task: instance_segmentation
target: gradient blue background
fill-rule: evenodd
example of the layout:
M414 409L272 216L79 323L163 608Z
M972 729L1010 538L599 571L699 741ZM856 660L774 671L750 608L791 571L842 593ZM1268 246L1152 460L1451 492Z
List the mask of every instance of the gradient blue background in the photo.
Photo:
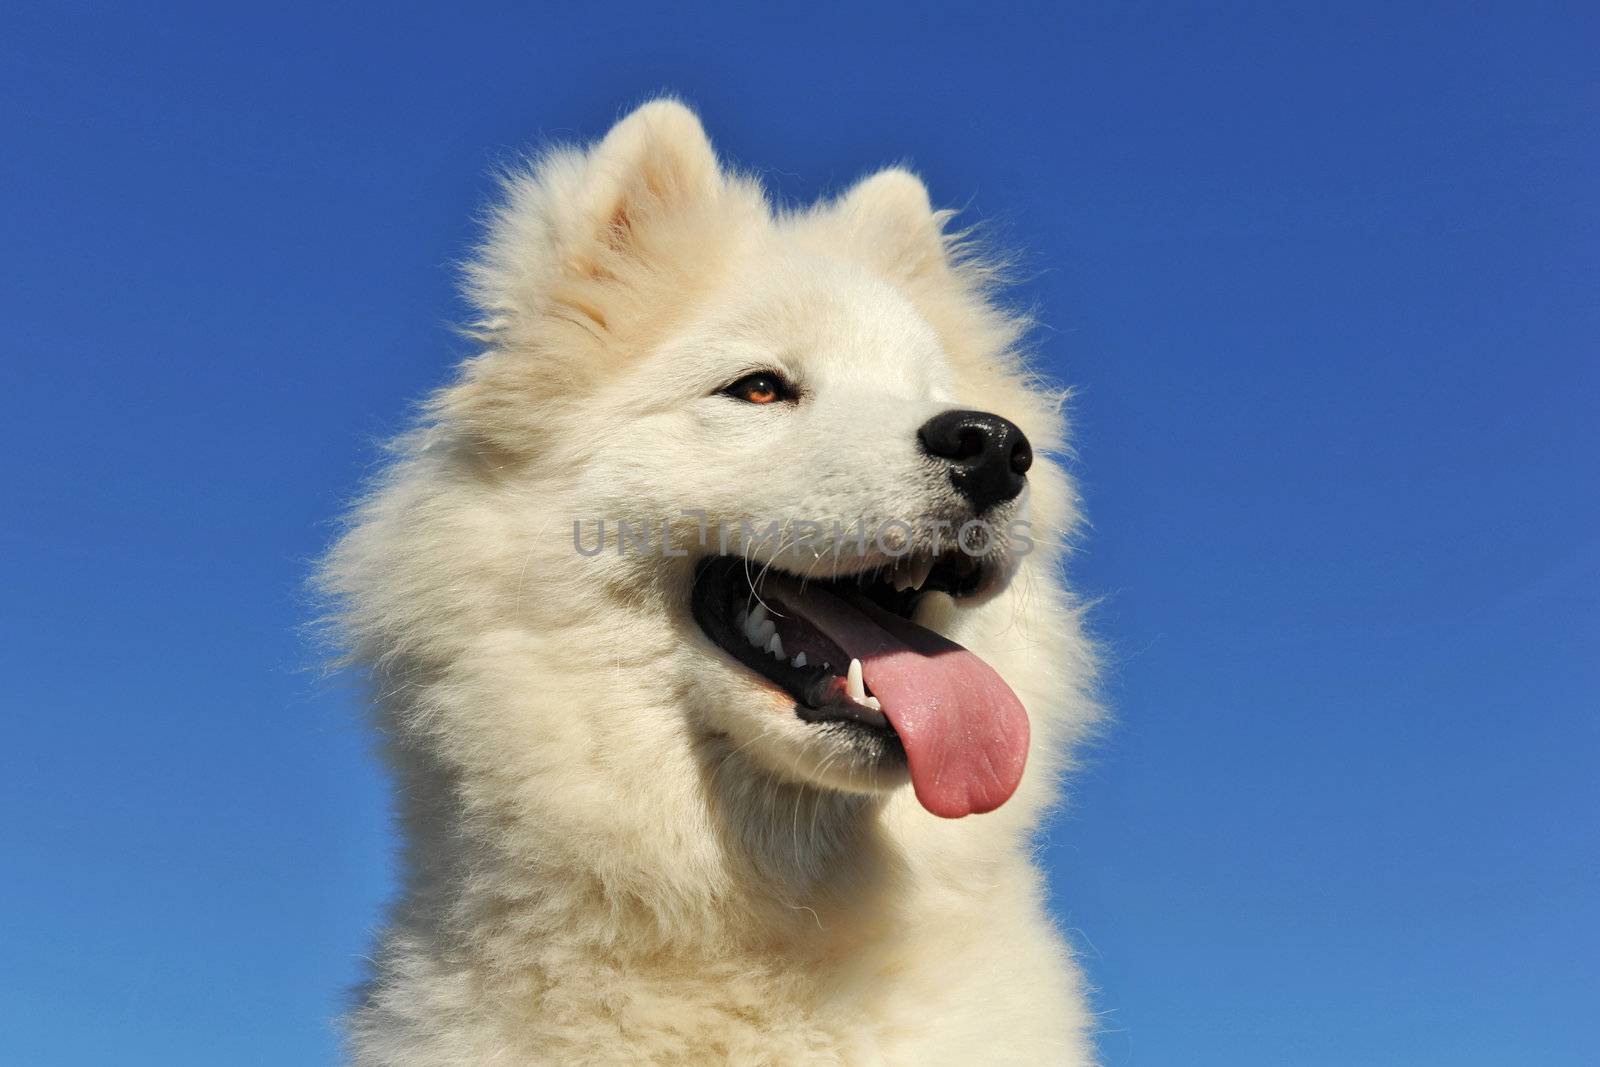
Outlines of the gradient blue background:
M468 249L493 165L543 137L592 138L626 106L665 86L696 103L721 150L792 200L832 191L879 164L912 159L942 203L965 204L1033 258L1022 296L1043 307L1042 359L1080 391L1076 429L1091 529L1073 567L1111 656L1106 690L1117 717L1043 849L1059 913L1096 983L1110 1065L1592 1064L1600 1054L1598 876L1600 317L1600 25L1593 5L1374 6L1335 13L1264 6L855 10L851 7L657 14L610 5L409 11L293 4L268 12L13 2L0 17L0 452L5 520L0 525L0 1063L23 1065L330 1064L341 990L356 979L390 877L385 798L345 682L319 679L297 627L311 612L298 586L385 436L463 353L451 263Z

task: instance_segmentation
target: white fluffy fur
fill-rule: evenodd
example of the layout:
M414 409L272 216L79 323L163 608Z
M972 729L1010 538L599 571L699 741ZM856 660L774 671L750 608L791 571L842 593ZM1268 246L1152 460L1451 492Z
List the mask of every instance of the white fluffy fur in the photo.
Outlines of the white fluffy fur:
M488 1067L537 1064L1089 1064L1088 1017L1079 975L1045 911L1029 838L1053 797L1068 747L1092 722L1091 659L1075 606L1058 585L1059 546L1075 523L1075 497L1060 467L1044 459L1030 473L1026 505L1038 545L999 596L962 611L950 632L1002 672L1030 710L1034 744L1019 792L995 813L946 822L923 811L906 787L859 782L784 700L703 637L686 610L694 558L575 553L571 521L623 515L666 521L683 544L696 532L679 509L704 508L716 523L736 516L916 514L941 492L919 472L913 430L931 413L953 406L996 411L1019 423L1038 447L1060 447L1059 397L1030 378L1015 351L1021 323L990 302L991 273L950 238L919 180L900 168L873 175L837 200L795 213L774 212L755 183L722 169L692 112L667 99L640 107L588 150L557 149L514 177L468 278L482 349L434 399L325 561L321 577L348 656L371 672L376 720L395 776L405 840L404 881L348 1027L351 1061L363 1067ZM711 396L718 386L757 366L778 366L808 383L808 403L765 408Z

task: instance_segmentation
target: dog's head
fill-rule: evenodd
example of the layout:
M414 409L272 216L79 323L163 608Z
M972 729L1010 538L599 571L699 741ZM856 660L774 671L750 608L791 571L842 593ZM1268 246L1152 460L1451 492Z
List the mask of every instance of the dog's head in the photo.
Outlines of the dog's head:
M721 168L696 118L677 102L658 101L633 112L590 150L556 152L513 180L469 281L485 349L430 406L433 430L368 520L409 512L424 565L389 600L394 611L422 614L436 655L447 624L467 633L530 634L548 697L569 702L584 684L619 716L645 687L681 721L597 725L666 750L685 737L719 745L765 775L835 791L881 796L910 782L927 809L948 817L996 808L1016 789L1029 752L1030 724L1023 697L1044 692L1051 667L1029 661L1050 643L1027 620L1055 608L1050 552L1071 520L1071 490L1042 451L1058 444L1058 395L1037 386L1014 353L1020 323L989 302L990 270L962 253L918 178L898 168L873 175L836 200L802 212L773 213L756 184Z

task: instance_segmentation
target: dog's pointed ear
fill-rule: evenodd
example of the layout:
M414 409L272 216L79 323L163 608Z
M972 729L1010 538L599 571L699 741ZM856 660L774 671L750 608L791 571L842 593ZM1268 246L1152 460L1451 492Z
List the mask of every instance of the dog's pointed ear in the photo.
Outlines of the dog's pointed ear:
M499 447L522 450L543 438L551 413L535 398L578 390L624 358L644 350L662 323L681 313L691 293L715 279L743 237L771 220L758 185L723 171L696 115L676 99L657 99L627 114L598 142L586 148L559 148L545 153L531 168L507 174L505 202L490 217L486 238L466 272L466 293L480 313L470 328L485 350L465 366L461 379L434 402L442 418Z
M506 202L493 214L486 241L466 271L468 294L482 313L474 329L492 344L554 358L583 353L589 343L625 346L630 332L676 306L672 290L707 274L711 263L726 252L730 236L765 211L763 202L743 183L725 176L697 117L674 99L657 99L624 116L600 141L585 149L560 149L547 153L531 170L508 175Z
M617 257L627 260L650 254L652 225L699 213L715 204L724 182L715 153L696 115L675 99L657 99L641 106L619 121L583 159L583 173L571 215L567 219L567 270L599 275L618 265L607 261Z
M949 264L943 225L951 213L933 210L927 188L920 178L904 168L894 167L877 172L859 182L836 202L834 211L854 245L882 271L904 281L941 271Z

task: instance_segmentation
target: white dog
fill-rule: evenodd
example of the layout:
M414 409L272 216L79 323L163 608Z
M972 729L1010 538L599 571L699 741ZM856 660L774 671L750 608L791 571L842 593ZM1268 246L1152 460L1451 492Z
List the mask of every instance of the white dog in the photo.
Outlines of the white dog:
M693 113L667 99L637 109L589 150L556 150L514 178L468 277L482 349L431 402L325 562L321 577L351 659L371 670L377 723L395 776L406 846L404 883L348 1029L354 1064L423 1067L553 1064L1089 1064L1086 998L1066 945L1047 917L1029 843L1074 741L1093 720L1091 653L1056 573L1076 502L1063 471L1034 449L1060 448L1060 396L1028 374L1015 350L1023 324L990 301L994 273L960 248L914 175L885 169L831 202L800 212L774 211L755 182L722 169Z

